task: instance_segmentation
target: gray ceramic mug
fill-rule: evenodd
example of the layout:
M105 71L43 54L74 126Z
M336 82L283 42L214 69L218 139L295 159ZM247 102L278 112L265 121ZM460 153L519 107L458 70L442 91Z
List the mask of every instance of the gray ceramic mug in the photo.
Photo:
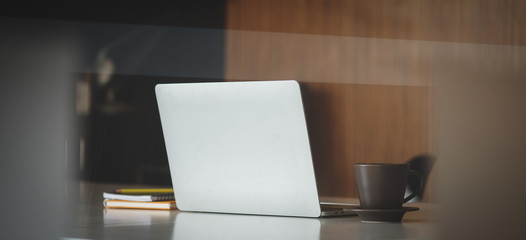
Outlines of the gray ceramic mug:
M359 195L360 203L362 209L397 209L402 208L402 204L407 202L416 196L422 188L422 177L417 171L409 170L409 164L375 163L360 163L354 165L355 180ZM406 188L409 174L416 175L419 180L420 186L417 190L407 197L404 198Z

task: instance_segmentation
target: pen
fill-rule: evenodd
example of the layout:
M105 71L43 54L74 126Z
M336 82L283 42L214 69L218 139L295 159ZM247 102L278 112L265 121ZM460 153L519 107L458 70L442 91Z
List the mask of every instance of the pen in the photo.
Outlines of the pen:
M173 189L171 188L150 188L146 189L116 189L115 191L116 193L131 194L142 194L161 193L173 193Z

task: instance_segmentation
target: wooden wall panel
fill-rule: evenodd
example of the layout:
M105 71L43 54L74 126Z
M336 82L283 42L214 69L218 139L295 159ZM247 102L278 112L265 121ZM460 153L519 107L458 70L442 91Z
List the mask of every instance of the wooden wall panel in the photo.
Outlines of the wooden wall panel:
M228 29L330 35L434 41L461 42L514 45L526 45L526 1L518 0L371 0L365 1L359 0L230 0L227 3L227 25Z
M357 6L358 2L340 1L228 1L227 6L227 20L225 74L228 80L242 80L296 79L301 82L310 138L320 194L330 196L357 197L352 166L355 162L405 162L418 155L432 153L431 138L429 63L424 57L430 54L425 51L426 47L418 42L403 40L360 38L351 35L376 35L384 33L370 30L366 25L379 21L389 28L390 20L374 15L368 15L360 9L350 11L359 13L359 17L367 20L357 24L344 20L351 15L348 10ZM401 30L405 37L409 30Z
M342 36L324 35L258 32L230 30L226 32L226 66L225 73L227 78L232 79L258 80L263 79L282 79L293 78L305 82L351 83L368 84L423 86L430 86L429 70L432 66L430 61L435 53L435 47L428 42L409 40L362 38Z
M431 148L429 140L430 130L428 87L350 84L326 83L303 83L302 88L314 163L317 174L319 191L321 195L340 196L355 196L356 192L352 164L359 162L404 162L421 154L427 154Z
M509 65L499 66L500 71L518 71L516 59L523 55L517 53L526 43L526 1L510 0L432 0L428 1L410 0L372 0L368 1L352 0L341 1L329 0L262 0L256 1L228 0L227 4L225 78L235 80L297 79L302 85L313 154L315 161L321 195L356 197L351 164L358 162L404 162L418 154L434 154L433 133L434 126L433 93L436 85L445 80L452 79L462 80L467 71L475 73L470 79L489 79L497 69L489 65L480 69L493 59L501 59ZM427 196L433 191L433 183L429 182Z

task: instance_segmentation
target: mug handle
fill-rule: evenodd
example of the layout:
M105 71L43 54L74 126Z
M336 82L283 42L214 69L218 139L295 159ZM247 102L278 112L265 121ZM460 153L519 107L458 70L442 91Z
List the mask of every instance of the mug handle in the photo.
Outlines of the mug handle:
M413 170L409 170L409 175L415 175L418 179L419 183L417 189L412 193L408 196L403 199L403 203L405 203L409 201L415 197L419 194L423 186L422 177L422 175L417 171Z

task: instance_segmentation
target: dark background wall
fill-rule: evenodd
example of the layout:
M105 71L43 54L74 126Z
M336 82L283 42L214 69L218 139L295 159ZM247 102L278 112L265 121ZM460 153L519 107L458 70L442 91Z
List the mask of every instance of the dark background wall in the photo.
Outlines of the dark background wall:
M68 100L70 107L66 110L74 120L73 137L68 139L69 149L67 164L69 177L92 181L124 183L171 185L167 161L154 91L155 83L224 81L224 43L225 1L173 1L169 4L132 3L122 4L58 1L45 3L17 4L0 10L2 21L24 22L24 25L35 26L30 31L38 31L38 24L46 25L39 30L63 29L61 38L72 38L79 50L73 56L78 63L66 71L69 77ZM10 34L22 34L27 29L20 27L18 33L15 26ZM31 32L25 37L32 38Z

